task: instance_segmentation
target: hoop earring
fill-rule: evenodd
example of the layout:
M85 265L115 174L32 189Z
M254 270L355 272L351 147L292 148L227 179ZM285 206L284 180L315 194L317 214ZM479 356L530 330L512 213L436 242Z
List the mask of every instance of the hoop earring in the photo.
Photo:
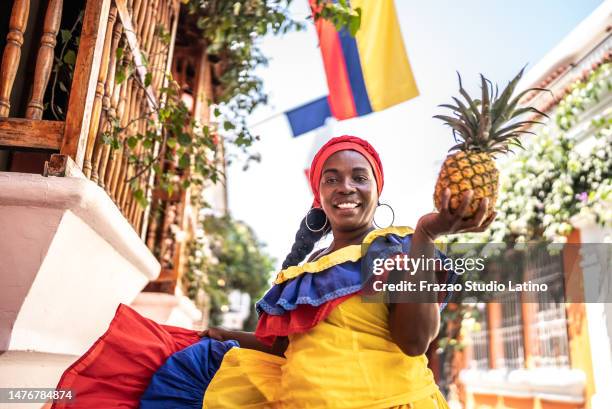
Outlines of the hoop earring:
M389 226L385 226L388 227L389 227L393 226L395 215L393 208L388 204L379 202L377 206L378 207L382 206L386 206L391 210L392 216L392 220ZM376 222L374 218L372 219L373 223L377 228L381 229L381 228Z
M309 230L314 233L323 231L327 226L328 222L328 218L327 217L321 208L311 208L307 213L304 220L305 220L305 224L308 229ZM322 227L318 229L312 229L308 223L308 217L312 211L317 209L321 210L325 216L325 222Z

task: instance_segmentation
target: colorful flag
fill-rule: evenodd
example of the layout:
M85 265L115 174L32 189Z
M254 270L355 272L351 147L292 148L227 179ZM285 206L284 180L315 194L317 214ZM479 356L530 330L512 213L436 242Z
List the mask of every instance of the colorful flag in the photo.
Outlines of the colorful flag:
M355 37L351 36L347 29L343 28L338 32L332 23L326 20L318 19L316 25L329 91L328 96L290 111L288 118L295 136L321 126L325 121L320 116L326 114L342 120L377 112L410 99L419 94L405 49L393 0L349 0L352 9L361 8L361 25ZM316 0L309 0L312 7L316 6Z

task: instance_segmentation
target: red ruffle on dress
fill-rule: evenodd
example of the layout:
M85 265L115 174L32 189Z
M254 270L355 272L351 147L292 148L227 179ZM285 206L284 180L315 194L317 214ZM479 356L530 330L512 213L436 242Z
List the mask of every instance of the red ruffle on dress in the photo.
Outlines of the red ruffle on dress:
M255 334L260 341L268 345L272 345L277 336L287 336L290 334L305 332L317 325L321 321L327 318L336 306L343 302L355 294L349 294L325 303L319 307L315 307L307 304L300 305L295 309L283 315L271 315L264 312L260 315Z
M142 395L149 385L153 375L172 354L200 341L196 331L170 326L158 324L140 315L128 306L120 304L108 329L95 343L91 348L65 371L58 384L57 389L71 390L76 398L72 401L58 401L53 404L52 409L77 408L89 409L98 408L137 408Z

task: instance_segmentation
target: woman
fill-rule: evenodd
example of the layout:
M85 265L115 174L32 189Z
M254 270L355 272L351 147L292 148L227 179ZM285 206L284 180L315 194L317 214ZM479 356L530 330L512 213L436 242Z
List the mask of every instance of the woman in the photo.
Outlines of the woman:
M420 218L415 229L401 228L374 229L374 215L384 183L383 169L378 155L369 143L357 137L343 136L328 141L315 156L310 169L310 182L314 197L312 208L301 222L295 241L273 286L257 305L260 317L255 334L214 328L204 331L202 340L172 355L155 373L142 397L141 408L195 407L214 408L385 408L440 409L448 407L435 383L424 354L438 332L440 321L437 294L419 293L411 294L411 302L362 302L369 274L365 260L373 255L407 253L414 258L435 257L434 240L442 234L482 231L492 222L494 215L485 220L486 200L481 202L478 214L466 221L462 216L472 200L472 192L465 192L460 209L454 214L447 210L451 192L446 191L440 213L430 213ZM327 248L313 254L305 264L299 265L313 249L316 242L331 231L334 239ZM436 280L434 271L419 271L400 279Z

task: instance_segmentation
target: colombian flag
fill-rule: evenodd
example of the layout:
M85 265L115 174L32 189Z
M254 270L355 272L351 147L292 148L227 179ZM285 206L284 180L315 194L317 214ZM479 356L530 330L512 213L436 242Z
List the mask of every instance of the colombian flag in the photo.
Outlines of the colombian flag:
M352 9L361 8L361 26L354 38L344 27L339 33L331 22L321 19L315 21L329 90L329 95L288 112L287 116L295 136L321 126L327 117L332 116L339 120L347 119L379 111L410 99L419 94L406 52L398 22L393 0L349 0ZM316 0L309 0L312 8L316 8Z

